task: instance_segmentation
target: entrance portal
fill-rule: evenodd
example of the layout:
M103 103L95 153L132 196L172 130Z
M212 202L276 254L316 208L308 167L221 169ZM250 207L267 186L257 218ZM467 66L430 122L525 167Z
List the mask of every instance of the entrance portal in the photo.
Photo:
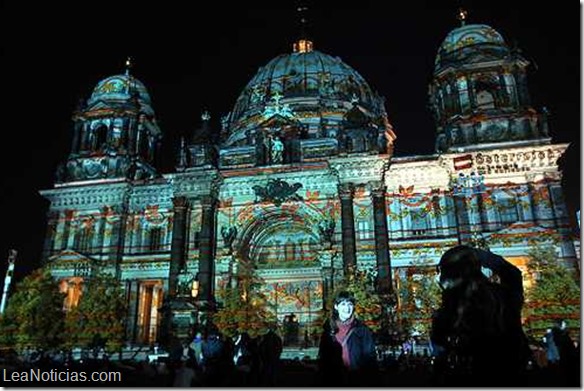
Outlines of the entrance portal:
M262 277L266 280L265 293L269 302L276 313L281 334L284 340L284 344L290 346L313 346L321 332L323 321L323 282L318 268L305 268L290 270L269 270L270 277ZM280 275L276 279L274 274Z

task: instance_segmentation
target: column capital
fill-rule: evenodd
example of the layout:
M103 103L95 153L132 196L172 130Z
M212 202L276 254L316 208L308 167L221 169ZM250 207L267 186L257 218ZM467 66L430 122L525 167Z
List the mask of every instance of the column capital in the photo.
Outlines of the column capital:
M340 196L341 200L352 200L354 194L355 188L354 184L352 182L348 182L346 183L342 183L338 185L339 198Z
M217 202L217 198L211 195L205 195L200 197L200 202L202 207L205 208L212 208Z
M189 203L186 197L184 196L175 196L172 200L174 208L176 209L183 208L187 208L189 204Z
M372 197L385 197L386 192L387 188L383 181L371 181L367 183Z

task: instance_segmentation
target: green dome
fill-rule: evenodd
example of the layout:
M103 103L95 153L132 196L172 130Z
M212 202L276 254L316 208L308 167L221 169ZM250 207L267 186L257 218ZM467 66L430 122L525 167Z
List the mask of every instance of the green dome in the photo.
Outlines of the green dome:
M144 104L150 105L151 101L150 97L144 84L137 79L129 75L114 75L100 81L94 89L88 103L91 104L99 100L104 101L123 101L127 100L136 94L139 100Z
M506 57L509 53L509 49L501 35L494 29L489 26L480 24L472 24L459 27L453 30L446 36L439 49L435 62L435 69L438 70L446 66L466 63L470 63Z
M260 68L238 97L229 119L229 131L232 141L243 138L241 133L263 119L261 114L275 99L290 108L292 112L299 114L294 118L303 123L313 122L324 112L328 110L347 112L355 101L375 117L385 113L383 101L370 87L362 76L338 57L334 57L315 50L308 50L279 55Z

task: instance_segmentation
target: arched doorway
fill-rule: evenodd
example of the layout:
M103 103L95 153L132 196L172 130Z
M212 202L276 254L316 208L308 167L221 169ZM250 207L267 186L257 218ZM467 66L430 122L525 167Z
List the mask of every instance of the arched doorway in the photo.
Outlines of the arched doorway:
M251 261L264 283L261 289L276 313L282 334L286 344L300 346L304 345L312 346L315 340L314 335L319 332L322 325L323 293L323 280L320 256L322 245L317 222L323 217L306 214L306 208L299 203L289 203L280 207L268 206L257 207L261 212L256 214L256 219L244 228L242 238L238 245L239 255ZM290 325L295 331L290 335L286 335L286 329Z

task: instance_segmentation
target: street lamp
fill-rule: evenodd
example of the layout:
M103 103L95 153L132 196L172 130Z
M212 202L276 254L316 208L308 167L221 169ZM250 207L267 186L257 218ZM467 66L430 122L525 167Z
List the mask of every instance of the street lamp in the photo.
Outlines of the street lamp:
M191 296L194 300L195 299L198 297L199 291L199 282L197 278L198 277L194 277L191 283Z
M15 265L16 255L17 257L17 251L13 249L9 249L8 267L4 282L2 297L0 304L0 315L3 314L7 303L8 293L11 282L14 269Z

